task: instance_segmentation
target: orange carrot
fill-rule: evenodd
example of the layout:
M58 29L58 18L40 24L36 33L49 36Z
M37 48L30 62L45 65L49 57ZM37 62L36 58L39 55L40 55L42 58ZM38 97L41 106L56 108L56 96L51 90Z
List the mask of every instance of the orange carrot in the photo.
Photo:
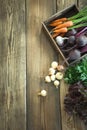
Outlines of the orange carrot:
M64 22L68 20L67 18L59 18L61 19L54 20L52 23L60 22Z
M60 35L61 36L63 37L65 34L66 33L55 33L53 34L52 35L53 39L54 38Z
M57 37L60 33L56 33L52 34L53 39L54 38Z
M60 36L64 37L65 33L61 33Z
M58 22L57 22L49 24L49 25L55 27L53 26L57 26L63 23L62 21Z
M52 30L54 30L65 27L69 27L73 26L73 22L71 21L66 21L68 22L64 22L64 23L57 26Z
M56 33L65 33L69 30L65 27L62 28L58 29L57 29L52 32Z

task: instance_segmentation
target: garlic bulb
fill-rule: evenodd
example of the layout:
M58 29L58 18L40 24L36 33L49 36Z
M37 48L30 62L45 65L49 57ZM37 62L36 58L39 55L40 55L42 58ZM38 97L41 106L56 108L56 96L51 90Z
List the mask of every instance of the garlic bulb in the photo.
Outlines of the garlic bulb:
M49 68L49 75L51 75L55 74L55 69L51 68Z
M46 76L45 79L46 82L51 82L50 76Z
M56 73L56 77L59 81L60 80L63 78L63 73L59 72Z
M50 79L51 77L51 81L54 81L55 79L55 75L51 75Z
M58 62L54 61L51 63L51 67L55 69L57 68L58 64Z
M60 83L57 79L56 81L55 79L54 84L57 88L58 87Z

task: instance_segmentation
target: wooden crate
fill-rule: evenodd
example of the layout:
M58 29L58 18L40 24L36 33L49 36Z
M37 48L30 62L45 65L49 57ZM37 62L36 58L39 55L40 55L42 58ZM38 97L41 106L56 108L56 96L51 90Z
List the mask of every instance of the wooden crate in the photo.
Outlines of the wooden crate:
M51 43L58 53L60 53L66 64L69 65L73 62L76 62L74 61L70 61L72 62L67 61L67 55L65 55L65 54L61 49L56 42L56 41L52 36L50 33L51 29L52 29L49 25L51 22L59 18L66 17L67 17L67 18L72 16L79 12L79 11L75 4L71 6L70 6L67 8L55 14L42 23L43 27L45 30L45 31L51 40Z

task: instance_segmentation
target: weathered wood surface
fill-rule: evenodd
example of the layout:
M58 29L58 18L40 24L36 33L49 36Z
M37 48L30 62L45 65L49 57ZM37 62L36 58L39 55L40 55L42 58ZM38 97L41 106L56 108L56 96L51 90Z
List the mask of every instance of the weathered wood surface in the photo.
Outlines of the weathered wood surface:
M52 84L47 84L44 82L44 78L48 73L48 69L52 61L55 60L62 62L60 55L57 55L50 43L42 28L41 22L45 20L53 14L61 10L70 5L76 3L80 9L87 4L86 0L81 1L81 0L52 0L0 0L0 130L87 130L87 127L80 120L75 117L73 117L71 121L68 122L68 115L64 111L63 100L64 102L64 97L67 92L67 87L62 80L60 89L56 89ZM46 89L48 93L46 98L42 98L36 94L42 89ZM27 49L27 55L25 54Z
M25 33L25 1L23 0L0 0L0 130L26 130L26 54Z
M59 90L57 90L51 85L45 83L44 80L45 75L47 75L49 66L53 60L57 60L57 56L55 53L55 52L51 46L50 47L49 41L42 29L42 23L40 23L49 17L56 12L56 0L46 0L42 1L34 0L27 0L27 4L26 2L27 8L27 15L26 19L27 23L27 129L34 130L61 130L60 116L59 107ZM48 93L47 97L45 98L44 99L39 96L38 97L38 92L43 89L46 89Z
M80 9L81 7L84 2L81 4L81 2L77 0L78 1L67 0L69 1L63 0L46 0L42 1L36 0L37 1L31 0L27 0L26 6L27 10L26 20L27 24L27 129L36 130L54 130L52 129L59 130L86 130L86 128L80 120L75 117L70 121L68 123L68 115L64 111L63 100L64 102L64 97L67 92L67 86L62 82L60 87L60 96L59 94L59 88L57 91L53 86L53 85L44 83L44 79L45 75L47 75L50 64L53 60L59 60L60 63L62 59L61 59L60 55L57 55L50 44L50 42L43 31L42 30L41 22L45 20L53 14L60 10L61 10L72 4L77 4ZM47 97L43 99L43 98L37 96L38 91L43 90L41 89L46 89L48 93ZM61 120L60 117L60 105L61 107ZM59 98L60 99L60 103L59 100ZM62 129L61 127L62 124Z

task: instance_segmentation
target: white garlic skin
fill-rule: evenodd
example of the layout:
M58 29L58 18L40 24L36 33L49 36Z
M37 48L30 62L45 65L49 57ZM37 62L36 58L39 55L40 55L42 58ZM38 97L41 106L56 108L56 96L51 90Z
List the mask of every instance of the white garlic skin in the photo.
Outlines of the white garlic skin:
M55 73L55 69L51 68L49 68L49 75L54 75Z
M42 90L40 95L44 97L47 95L47 91L46 90Z
M50 79L51 77L51 81L54 81L55 79L55 75L51 75Z
M59 72L56 73L56 77L59 81L60 80L63 78L63 73Z
M54 61L51 63L51 67L55 69L57 68L58 64L58 62Z
M58 87L60 83L57 79L56 81L55 79L54 84L57 88Z
M62 37L61 36L57 36L56 39L57 44L60 46L61 46L65 43L63 43L64 41Z
M50 76L46 76L45 79L45 81L49 83L50 82L51 82Z

